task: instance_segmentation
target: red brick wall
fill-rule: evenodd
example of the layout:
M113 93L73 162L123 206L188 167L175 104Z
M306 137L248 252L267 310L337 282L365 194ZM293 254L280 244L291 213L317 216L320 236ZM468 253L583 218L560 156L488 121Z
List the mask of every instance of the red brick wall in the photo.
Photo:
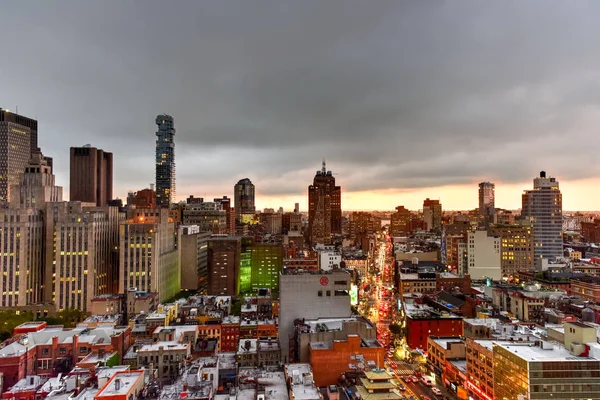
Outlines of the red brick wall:
M349 364L356 364L356 360L349 358L358 354L362 354L366 361L374 361L379 367L383 367L385 350L382 346L374 348L368 347L360 347L360 337L356 336L349 336L347 341L334 341L332 349L327 349L311 350L310 355L311 364L313 369L314 380L317 387L321 387L336 384L338 379L342 373L349 371Z
M420 348L421 350L426 351L427 349L427 342L428 336L457 337L462 335L463 329L462 319L458 318L433 319L429 320L425 319L418 319L414 320L410 318L406 318L407 327L406 328L407 334L406 338L408 346L412 349Z

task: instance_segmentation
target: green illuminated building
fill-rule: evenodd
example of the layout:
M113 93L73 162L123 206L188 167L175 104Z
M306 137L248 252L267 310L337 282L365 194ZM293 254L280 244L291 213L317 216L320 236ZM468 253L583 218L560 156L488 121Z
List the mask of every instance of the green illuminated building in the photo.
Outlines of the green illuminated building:
M258 289L264 288L269 289L274 295L278 295L279 285L279 275L283 266L283 248L281 244L267 243L257 243L251 238L242 238L242 249L240 263L239 284L239 293L244 295L257 293Z

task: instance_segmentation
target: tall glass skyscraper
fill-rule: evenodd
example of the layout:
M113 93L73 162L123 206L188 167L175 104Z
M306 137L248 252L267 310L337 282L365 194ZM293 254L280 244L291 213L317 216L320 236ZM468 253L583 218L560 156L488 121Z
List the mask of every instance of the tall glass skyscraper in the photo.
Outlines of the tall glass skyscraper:
M156 145L156 203L157 207L169 207L175 197L175 186L176 181L175 172L175 146L174 142L175 130L173 117L168 115L158 115L155 121L158 127Z
M533 227L534 253L535 258L544 258L551 259L555 257L559 257L563 255L562 221L562 197L559 187L559 182L554 178L546 176L546 172L542 171L539 177L534 179L534 186L533 190L526 190L522 196L522 217L530 222Z

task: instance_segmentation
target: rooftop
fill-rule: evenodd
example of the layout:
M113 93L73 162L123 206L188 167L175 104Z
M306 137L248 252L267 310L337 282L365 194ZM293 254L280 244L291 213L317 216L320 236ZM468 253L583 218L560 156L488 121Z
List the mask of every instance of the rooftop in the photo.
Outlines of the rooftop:
M493 346L495 342L494 340L488 340L480 339L482 340L477 339L479 340L474 340L474 342L490 351L493 351Z
M444 311L440 312L429 306L421 304L409 303L404 303L406 315L412 319L449 319L453 318L463 320L458 316Z
M96 398L102 397L106 396L106 397L118 395L126 395L132 388L138 379L143 379L144 371L131 371L129 372L122 372L116 373L113 377L99 392L96 396Z
M85 319L83 322L86 323L96 322L101 323L101 322L108 323L117 323L119 322L121 318L121 314L107 314L105 315L93 315Z
M259 351L278 351L280 350L279 341L277 340L259 340L258 343L258 347Z
M257 351L257 345L258 339L240 339L239 341L238 354L247 354L256 353Z
M456 338L436 338L431 340L441 347L445 349L447 348L448 344L453 343L465 344L465 342L459 338L454 337Z
M149 351L147 352L159 351L162 346L164 351L181 351L185 350L189 348L189 343L179 343L175 341L158 341L158 342L150 344L143 345L137 352L144 352Z
M594 360L594 359L587 357L579 357L572 354L563 346L547 342L543 342L542 347L531 344L522 344L495 342L494 344L495 348L498 347L503 348L523 359L527 361L548 362L552 361L561 362L573 361Z
M47 378L35 375L33 376L28 376L25 378L21 379L6 392L14 393L19 392L36 390L44 384L47 380Z
M310 332L337 331L342 331L345 323L354 322L362 322L368 327L372 328L372 325L365 319L361 317L348 317L346 318L322 318L310 320L305 320L304 324L310 327Z

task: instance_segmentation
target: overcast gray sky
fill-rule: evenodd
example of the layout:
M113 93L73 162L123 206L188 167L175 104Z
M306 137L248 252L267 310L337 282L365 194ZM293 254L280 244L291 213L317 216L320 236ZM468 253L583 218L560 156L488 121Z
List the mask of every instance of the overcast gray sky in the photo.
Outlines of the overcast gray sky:
M147 187L154 179L155 115L168 112L176 119L177 197L232 194L232 187L239 178L250 177L262 197L303 196L324 156L345 191L404 189L470 184L482 179L508 183L529 181L543 168L564 181L596 177L599 171L598 154L600 117L600 1L351 1L347 0L269 1L3 1L0 16L0 105L40 120L40 144L45 154L55 157L57 180L68 188L68 146L90 144L114 153L116 195Z

